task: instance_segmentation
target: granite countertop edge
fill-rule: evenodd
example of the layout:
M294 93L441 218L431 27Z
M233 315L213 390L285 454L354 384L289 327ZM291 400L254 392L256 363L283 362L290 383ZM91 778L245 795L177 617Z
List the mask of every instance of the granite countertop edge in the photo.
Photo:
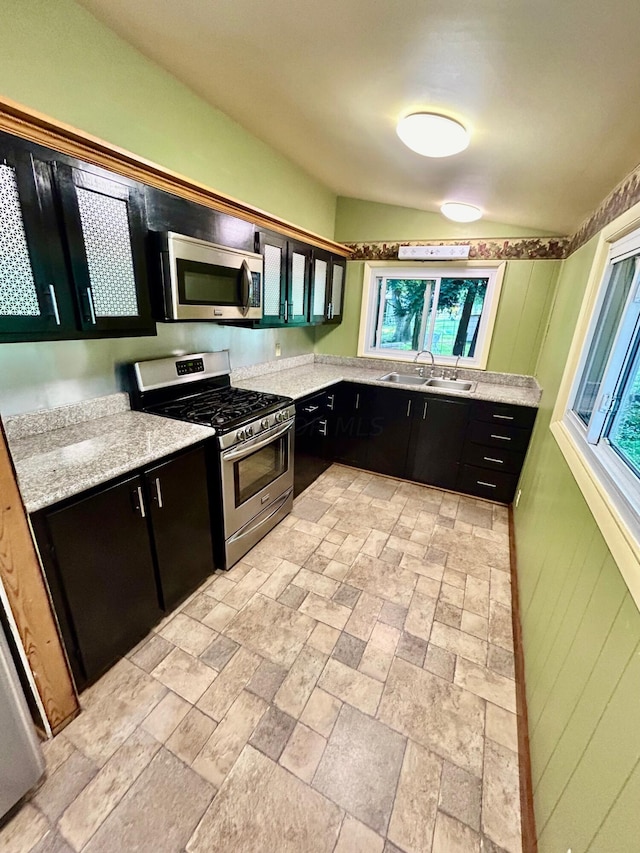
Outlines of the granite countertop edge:
M433 395L465 398L471 400L480 400L538 408L542 391L533 377L513 376L518 384L509 384L507 373L500 376L501 382L483 381L482 375L469 371L460 371L461 378L473 381L476 385L473 391L456 391L425 386L405 384L401 382L390 383L381 381L379 376L392 371L403 372L403 368L410 375L406 365L398 365L391 362L384 367L376 366L354 366L314 362L303 367L285 368L278 372L271 372L242 379L238 378L232 383L239 387L285 395L297 400L326 388L341 381L350 381L375 386L407 390ZM494 378L495 374L490 374L490 378Z
M11 441L10 447L26 512L34 513L98 486L117 479L209 438L216 433L210 428L135 411L127 411Z

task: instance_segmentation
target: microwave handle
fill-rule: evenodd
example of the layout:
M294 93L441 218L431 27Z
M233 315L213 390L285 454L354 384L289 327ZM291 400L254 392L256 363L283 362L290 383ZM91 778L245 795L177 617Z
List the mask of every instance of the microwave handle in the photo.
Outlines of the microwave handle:
M242 279L241 288L242 298L242 304L241 309L243 316L246 316L249 310L250 305L249 305L251 293L252 281L251 271L246 258L242 263L240 270Z

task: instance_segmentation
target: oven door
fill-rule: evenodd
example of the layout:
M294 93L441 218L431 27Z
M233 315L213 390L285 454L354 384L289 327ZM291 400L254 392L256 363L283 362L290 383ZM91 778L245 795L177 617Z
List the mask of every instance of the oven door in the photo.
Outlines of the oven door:
M290 489L293 484L293 450L294 420L292 419L221 453L223 506L225 539L227 539Z

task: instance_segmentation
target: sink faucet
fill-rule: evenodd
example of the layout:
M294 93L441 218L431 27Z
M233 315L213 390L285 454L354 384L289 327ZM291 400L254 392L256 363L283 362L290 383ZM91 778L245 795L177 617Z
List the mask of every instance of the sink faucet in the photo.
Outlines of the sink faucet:
M433 377L435 370L435 362L433 353L430 351L425 349L419 351L414 358L414 363L416 363L420 355L427 353L431 358L431 365L430 376ZM415 367L416 371L418 372L420 376L424 376L424 367Z
M459 361L462 355L458 355L455 363L452 375L452 379L457 380L458 376L458 369Z

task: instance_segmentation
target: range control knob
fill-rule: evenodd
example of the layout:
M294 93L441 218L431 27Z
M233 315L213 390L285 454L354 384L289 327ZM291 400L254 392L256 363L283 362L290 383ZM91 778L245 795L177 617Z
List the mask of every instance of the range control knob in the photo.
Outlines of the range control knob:
M247 426L245 431L247 436L249 437L253 435L253 427L251 426Z
M279 423L280 422L282 421L283 417L283 413L279 411L275 413L275 421Z
M288 410L284 410L282 414L283 414L283 419L286 420L290 418L290 413Z
M261 425L262 429L267 429L269 426L269 422L268 418L264 418L263 420L262 418Z
M245 430L241 429L237 431L236 436L237 440L243 440L245 437Z

